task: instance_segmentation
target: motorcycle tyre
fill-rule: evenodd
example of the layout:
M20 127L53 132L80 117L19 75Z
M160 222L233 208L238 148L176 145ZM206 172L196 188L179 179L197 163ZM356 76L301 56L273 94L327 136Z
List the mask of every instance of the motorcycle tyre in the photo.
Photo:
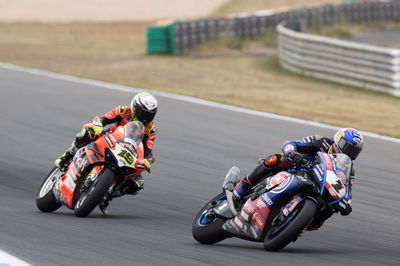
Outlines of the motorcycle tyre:
M105 167L103 171L96 179L95 183L89 188L90 192L86 192L78 198L75 204L74 212L75 216L80 217L87 217L96 207L107 191L111 185L114 179L115 173L109 168ZM81 203L82 197L87 197ZM79 205L78 207L78 203L80 203Z
M213 244L221 241L227 238L224 233L222 227L227 219L220 217L214 221L210 224L203 226L199 226L197 222L204 211L210 206L207 206L217 198L222 196L219 194L207 203L198 213L195 218L192 228L192 234L195 240L202 244Z
M314 218L317 211L317 206L315 202L309 199L306 199L302 208L298 214L288 226L274 238L272 240L268 240L266 235L264 242L264 249L268 251L278 251L288 245L291 241L295 240L302 231L312 220Z
M40 193L43 187L49 180L52 176L52 175L58 168L54 167L50 172L42 183L40 187L38 193L37 191L36 204L38 209L43 212L52 212L58 209L62 206L62 204L58 202L53 193L53 189L51 189L42 197L40 197Z

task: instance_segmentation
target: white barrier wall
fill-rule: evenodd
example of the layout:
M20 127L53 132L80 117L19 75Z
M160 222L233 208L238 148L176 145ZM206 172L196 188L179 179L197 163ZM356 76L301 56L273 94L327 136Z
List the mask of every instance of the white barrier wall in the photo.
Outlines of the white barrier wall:
M283 23L277 26L279 42L278 46L280 63L287 70L322 79L366 89L386 92L396 96L400 96L400 50L358 43L331 38L297 32L287 27Z

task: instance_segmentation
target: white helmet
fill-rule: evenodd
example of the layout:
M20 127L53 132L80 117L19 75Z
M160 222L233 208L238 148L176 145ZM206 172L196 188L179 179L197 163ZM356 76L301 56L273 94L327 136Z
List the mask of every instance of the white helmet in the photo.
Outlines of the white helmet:
M144 92L143 93L139 93L135 95L131 102L130 106L131 110L131 116L132 120L137 120L141 121L144 125L146 125L153 121L154 118L157 112L158 107L158 103L155 97L148 93Z

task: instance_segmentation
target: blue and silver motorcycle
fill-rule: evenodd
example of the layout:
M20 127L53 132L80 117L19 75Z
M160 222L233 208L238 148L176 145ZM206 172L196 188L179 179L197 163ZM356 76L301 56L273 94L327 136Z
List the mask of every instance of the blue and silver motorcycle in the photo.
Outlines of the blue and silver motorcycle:
M231 237L236 237L252 241L263 242L265 250L272 251L277 251L287 246L290 242L294 242L303 231L312 230L312 226L328 214L328 218L334 212L345 212L351 209L351 176L352 161L346 154L330 154L318 152L314 161L311 165L305 162L302 167L287 171L282 171L266 179L253 188L253 192L241 203L236 202L232 192L235 184L239 181L240 171L236 166L232 167L226 176L223 186L223 192L212 199L198 212L193 224L192 232L194 239L203 244L212 244Z

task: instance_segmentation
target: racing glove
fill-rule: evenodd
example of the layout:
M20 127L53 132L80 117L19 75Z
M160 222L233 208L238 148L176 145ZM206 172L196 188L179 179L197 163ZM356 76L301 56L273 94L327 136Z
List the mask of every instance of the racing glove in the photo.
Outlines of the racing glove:
M301 165L304 159L302 155L299 153L294 151L290 151L287 155L287 158L294 163L298 165Z
M94 132L95 136L97 136L97 137L101 135L103 132L104 127L103 126L101 122L97 121L96 121L92 123L92 128Z
M293 151L292 151L287 154L287 158L294 163L299 166L305 168L310 168L312 167L312 163L304 158L300 153Z
M146 170L150 173L151 166L152 166L149 160L148 159L144 159L144 164L146 168Z

